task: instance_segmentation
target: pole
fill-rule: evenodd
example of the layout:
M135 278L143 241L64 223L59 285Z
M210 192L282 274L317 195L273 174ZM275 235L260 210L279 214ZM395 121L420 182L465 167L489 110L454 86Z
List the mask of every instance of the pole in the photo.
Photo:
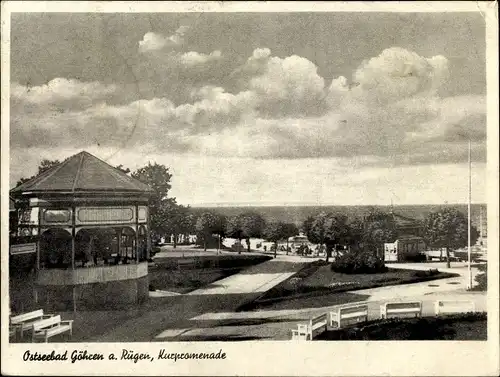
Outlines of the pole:
M480 246L484 245L483 244L483 219L482 206L480 206Z
M471 185L472 187L471 180L471 142L469 139L468 162L468 168L469 172L468 183L468 281L467 288L470 289L472 288L472 284L471 261Z

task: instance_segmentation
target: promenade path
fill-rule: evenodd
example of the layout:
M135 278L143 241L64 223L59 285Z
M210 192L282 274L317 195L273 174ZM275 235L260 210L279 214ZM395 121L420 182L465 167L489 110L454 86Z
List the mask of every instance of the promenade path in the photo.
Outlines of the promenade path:
M213 283L205 287L183 295L172 295L165 297L153 297L142 307L126 318L118 318L111 326L102 328L102 334L89 336L84 333L73 337L75 341L100 342L133 341L150 341L155 339L159 333L174 335L181 333L187 329L197 328L199 324L203 326L212 326L218 324L218 320L211 320L200 323L190 319L205 313L230 312L234 311L240 306L256 299L265 292L297 272L307 261L291 257L273 259L248 268L239 273Z
M234 339L262 339L285 340L290 339L291 328L296 328L297 323L308 321L312 316L330 311L339 305L321 305L321 296L300 301L305 305L309 303L314 307L295 309L258 310L249 312L227 312L207 313L191 318L199 324L196 329L184 329L177 331L171 329L157 335L156 340L171 341ZM485 292L471 292L466 290L467 279L467 269L465 263L454 263L449 270L443 263L424 263L420 264L391 264L387 267L396 268L425 270L437 268L441 271L459 273L457 277L404 285L381 287L350 292L351 296L358 296L359 300L350 296L350 302L364 302L368 303L369 319L379 318L381 303L408 300L422 301L423 315L434 315L434 304L436 300L461 300L474 301L477 311L487 311L487 296ZM203 327L204 320L208 323L221 320L222 326ZM478 269L472 268L474 278Z
M236 312L237 308L244 304L255 300L265 292L297 272L306 263L317 258L303 258L296 256L279 255L277 258L246 269L241 272L186 294L167 297L152 297L143 307L126 314L118 314L114 317L108 312L104 315L110 319L107 324L103 325L99 335L94 331L86 333L85 321L88 320L89 328L94 322L91 317L99 313L80 313L82 325L78 327L72 341L99 342L170 341L280 339L290 339L290 331L297 323L306 321L314 314L327 312L337 305L322 304L322 297L313 297L300 301L301 309L280 309L278 304L268 309L248 312ZM481 292L466 292L465 287L467 270L463 264L454 263L450 271L458 273L461 277L397 286L383 287L350 292L349 301L369 302L369 318L377 318L379 314L379 306L381 302L409 299L422 301L424 315L432 313L434 301L439 299L456 300L475 300L477 310L486 310L486 295ZM438 268L448 272L443 263L431 263L427 264L390 265L388 267L420 269Z

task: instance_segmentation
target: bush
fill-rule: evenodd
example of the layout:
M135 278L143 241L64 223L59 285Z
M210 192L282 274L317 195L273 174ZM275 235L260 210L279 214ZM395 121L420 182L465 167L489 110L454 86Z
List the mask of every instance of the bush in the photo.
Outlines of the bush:
M473 288L472 289L472 290L477 291L487 291L487 266L485 263L484 265L480 265L478 268L481 273L477 274L475 278L475 281L479 284Z
M419 277L425 277L434 276L440 273L438 269L429 269L431 270L417 271L415 272L414 276Z
M150 255L153 256L161 251L161 248L159 246L155 246L151 248L151 250Z
M423 254L419 253L417 254L411 255L406 255L404 259L405 262L425 262L426 260L426 256Z
M332 263L331 268L334 272L344 273L348 274L375 273L386 272L387 270L383 260L369 252L358 252L350 251L343 254Z

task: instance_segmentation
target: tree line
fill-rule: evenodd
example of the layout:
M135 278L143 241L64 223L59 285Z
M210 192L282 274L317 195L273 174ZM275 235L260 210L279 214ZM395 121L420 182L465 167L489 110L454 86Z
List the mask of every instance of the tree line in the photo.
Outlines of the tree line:
M120 164L116 168L148 185L154 190L149 202L150 214L150 235L154 242L165 236L174 235L174 248L179 235L186 235L196 234L198 241L205 248L216 239L219 244L227 237L247 241L247 247L250 252L250 238L262 238L274 244L275 257L279 241L287 241L289 237L297 235L302 231L310 242L325 248L327 262L334 253L337 257L340 251L367 252L377 256L383 255L383 244L389 242L394 242L399 233L393 215L373 208L363 217L350 219L345 214L320 212L313 216L307 217L301 225L279 221L268 222L256 211L248 211L228 218L216 211L206 211L197 215L191 207L178 204L176 198L169 196L172 175L166 166L150 162L145 166L133 171ZM427 246L435 248L445 248L448 265L450 260L450 251L467 245L468 227L466 216L456 209L447 207L431 213L420 223L423 239ZM19 185L41 174L61 162L57 160L45 160L41 161L37 174L28 178L22 178L16 183ZM477 228L471 227L471 242L475 243L478 237Z

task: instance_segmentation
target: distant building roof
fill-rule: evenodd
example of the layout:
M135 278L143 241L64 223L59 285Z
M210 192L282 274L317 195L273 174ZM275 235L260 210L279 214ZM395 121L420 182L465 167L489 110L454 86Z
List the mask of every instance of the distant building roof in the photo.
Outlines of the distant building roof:
M29 192L38 193L72 193L113 192L147 193L153 191L150 187L136 179L129 176L120 170L114 167L85 151L79 153L68 158L64 161L41 174L11 190L10 193L14 196Z

